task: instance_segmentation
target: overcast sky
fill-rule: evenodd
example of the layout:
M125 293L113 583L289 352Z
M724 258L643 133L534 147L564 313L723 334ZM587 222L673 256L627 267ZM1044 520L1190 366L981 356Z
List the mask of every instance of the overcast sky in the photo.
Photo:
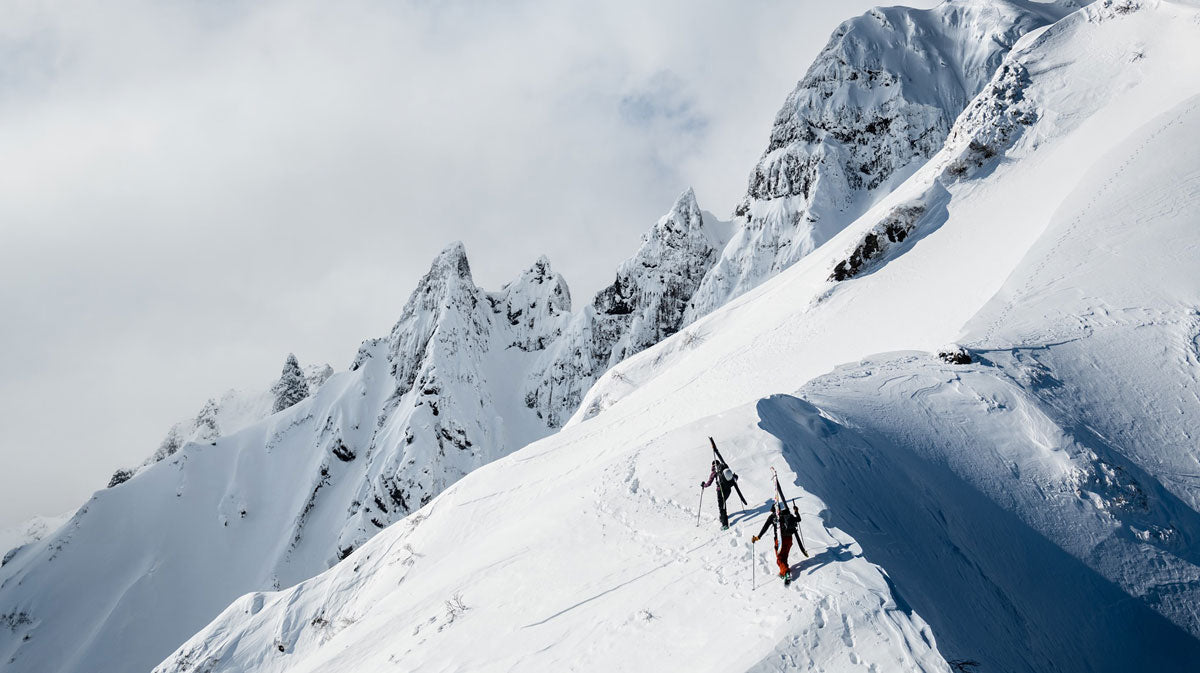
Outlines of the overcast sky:
M441 248L455 239L465 242L477 284L494 290L544 253L566 278L577 307L610 280L616 264L635 250L640 235L691 185L703 208L728 216L765 144L774 114L838 22L879 3L848 0L588 0L235 1L231 0L0 0L0 459L0 528L37 514L57 514L79 505L119 467L137 465L156 448L170 426L228 388L264 389L278 376L286 353L345 370L362 339L386 334L418 277Z

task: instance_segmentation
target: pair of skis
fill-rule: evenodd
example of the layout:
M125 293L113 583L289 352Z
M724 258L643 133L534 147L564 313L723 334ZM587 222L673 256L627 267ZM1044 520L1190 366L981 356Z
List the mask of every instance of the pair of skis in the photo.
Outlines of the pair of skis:
M715 443L714 439L710 436L710 441L715 458L718 463L718 473L729 467L720 453ZM732 481L733 487L744 506L749 506L736 481ZM702 509L703 497L705 489L702 488L697 514L697 526L699 526Z
M718 462L718 468L720 472L729 467L721 455L715 443L714 439L710 436L710 441L715 457ZM733 486L744 506L749 506L736 481L732 482Z
M786 510L788 506L788 500L783 494L775 468L771 468L774 482L777 510L775 513L778 526L782 531L782 519L780 509ZM796 517L797 523L795 534L799 548L803 555L808 559L809 555L803 543L799 525L801 518L797 510L793 510L792 514ZM775 546L778 548L778 541Z

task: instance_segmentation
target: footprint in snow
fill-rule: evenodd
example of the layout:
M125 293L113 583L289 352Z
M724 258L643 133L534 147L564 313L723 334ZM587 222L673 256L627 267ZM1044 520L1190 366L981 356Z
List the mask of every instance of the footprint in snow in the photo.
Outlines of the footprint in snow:
M842 638L847 647L851 648L855 647L855 640L852 620L848 614L842 614L842 620L844 629L843 631Z

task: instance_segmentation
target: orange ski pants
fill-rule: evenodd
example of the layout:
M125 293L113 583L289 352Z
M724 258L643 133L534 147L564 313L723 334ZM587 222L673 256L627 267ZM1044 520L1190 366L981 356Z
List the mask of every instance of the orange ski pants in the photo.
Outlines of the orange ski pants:
M782 540L781 544L776 551L777 562L779 567L779 573L781 577L788 572L790 567L788 561L788 557L792 543L792 538L789 536Z

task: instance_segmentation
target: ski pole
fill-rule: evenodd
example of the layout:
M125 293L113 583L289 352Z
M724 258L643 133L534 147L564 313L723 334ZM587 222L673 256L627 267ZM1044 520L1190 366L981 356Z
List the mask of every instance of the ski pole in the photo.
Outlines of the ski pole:
M809 555L803 541L803 537L801 527L799 523L801 519L797 506L793 505L793 509L796 515L797 521L796 529L801 551L807 559Z
M752 575L752 591L756 590L755 570L756 560L756 556L754 542L752 542L752 553L751 557Z
M702 485L702 489L700 498L700 502L698 506L696 527L698 527L700 523L701 510L702 506L704 492L704 488Z

